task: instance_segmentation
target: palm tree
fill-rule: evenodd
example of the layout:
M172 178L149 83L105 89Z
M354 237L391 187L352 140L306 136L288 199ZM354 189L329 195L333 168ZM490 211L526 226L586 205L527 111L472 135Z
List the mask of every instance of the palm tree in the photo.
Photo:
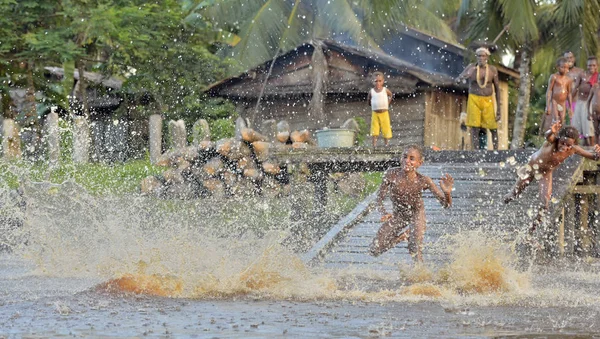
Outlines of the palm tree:
M458 15L458 23L465 19L461 26L466 28L466 40L487 39L496 35L504 25L510 24L507 34L499 41L500 47L515 53L521 79L519 87L519 96L514 124L511 148L515 149L523 146L532 90L532 59L541 60L552 58L544 65L553 65L555 60L561 53L555 51L586 49L586 54L595 54L598 48L597 33L600 27L598 16L600 12L600 0L559 0L550 2L533 0L461 0L461 6ZM580 59L585 60L586 56L579 53Z

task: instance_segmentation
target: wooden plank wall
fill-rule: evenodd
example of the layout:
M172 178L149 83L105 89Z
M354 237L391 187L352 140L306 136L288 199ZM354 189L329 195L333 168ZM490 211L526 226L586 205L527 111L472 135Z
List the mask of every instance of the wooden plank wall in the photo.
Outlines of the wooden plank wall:
M462 139L464 138L465 147L470 147L469 135L461 130L459 121L460 113L466 110L466 96L461 94L456 94L439 91L433 91L425 93L425 112L424 135L424 145L427 147L435 146L445 150L458 150L462 149Z
M262 120L273 119L277 121L288 120L292 129L308 129L313 132L324 127L339 128L348 118L362 117L370 129L371 111L366 101L366 95L345 98L337 96L331 96L326 99L324 110L329 120L324 123L318 123L308 115L308 108L309 98L288 98L266 99L261 104L261 113L255 126L260 126ZM403 145L414 144L423 145L423 137L425 102L425 94L416 94L410 96L396 97L390 108L390 114L393 136L390 145ZM250 117L255 103L248 103L239 101L237 107L237 111L241 116Z

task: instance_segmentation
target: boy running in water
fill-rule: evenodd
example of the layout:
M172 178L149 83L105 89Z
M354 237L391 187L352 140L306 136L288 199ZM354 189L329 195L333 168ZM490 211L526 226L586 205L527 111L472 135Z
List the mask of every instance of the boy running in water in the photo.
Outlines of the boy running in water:
M370 254L374 256L380 255L404 240L408 240L408 250L415 261L422 262L422 246L426 225L424 205L422 194L423 190L430 190L440 202L444 208L450 207L452 202L451 192L453 185L453 178L448 174L444 175L440 181L441 190L436 185L432 179L417 172L417 169L424 163L421 148L415 145L406 147L403 153L401 167L391 168L385 172L381 186L378 193L377 208L383 215L381 219L383 223L370 247ZM393 212L389 215L383 205L383 201L388 193L392 202Z
M548 210L552 192L552 174L555 169L571 155L576 154L597 161L600 157L600 145L594 145L594 153L585 150L578 146L579 133L576 128L569 126L561 128L561 123L557 120L545 134L546 140L540 149L531 156L528 163L517 170L518 177L515 185L511 192L504 197L504 203L508 203L518 197L527 186L535 179L539 181L539 195L541 202L537 215L530 230L530 234L542 223L544 215Z
M385 146L389 146L389 141L392 137L392 133L390 119L388 110L393 96L390 90L384 87L384 74L380 72L375 72L373 81L374 87L369 92L367 100L372 109L371 126L371 134L373 147L376 146L378 137L380 133L380 128L384 139Z

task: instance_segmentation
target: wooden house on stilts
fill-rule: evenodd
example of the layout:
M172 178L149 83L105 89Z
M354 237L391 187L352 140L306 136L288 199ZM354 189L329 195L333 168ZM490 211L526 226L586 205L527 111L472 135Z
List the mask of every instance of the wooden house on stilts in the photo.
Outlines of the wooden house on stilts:
M386 75L386 85L395 95L390 111L393 134L391 145L419 144L426 147L435 146L444 149L470 149L470 139L460 126L460 114L466 110L467 87L453 83L454 79L465 67L464 56L466 51L464 47L450 44L415 30L408 28L401 35L381 46L381 50L371 50L328 40L314 40L306 43L238 76L229 78L212 85L207 91L210 95L228 98L234 102L240 115L248 119L256 126L266 119L287 120L293 129L308 129L313 131L326 127L339 127L347 118L362 117L369 125L371 112L366 100L368 92L372 86L372 73L379 71ZM499 129L500 149L508 149L508 101L509 77L518 78L517 71L498 65L500 75L501 107L502 119ZM264 90L259 105L256 104L264 85Z

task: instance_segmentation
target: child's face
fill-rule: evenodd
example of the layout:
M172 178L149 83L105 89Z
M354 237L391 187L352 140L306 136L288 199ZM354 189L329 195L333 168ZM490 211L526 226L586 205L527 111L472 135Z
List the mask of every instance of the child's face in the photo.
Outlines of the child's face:
M402 157L402 161L401 165L403 170L407 172L414 171L420 167L422 163L422 158L420 153L416 150L411 148L404 151Z
M571 150L571 149L575 144L575 140L571 138L565 137L561 137L558 142L558 151L561 152L566 152Z
M562 62L557 67L557 69L560 75L566 75L568 73L569 69L568 63Z
M567 60L567 67L573 67L575 59L574 54L570 52L566 53L565 52L564 56Z
M592 60L588 60L587 65L587 69L590 74L593 74L597 72L598 68L597 61L593 59Z
M384 81L383 76L379 75L377 76L375 76L375 78L373 80L374 87L377 89L379 89L383 88L383 85Z

